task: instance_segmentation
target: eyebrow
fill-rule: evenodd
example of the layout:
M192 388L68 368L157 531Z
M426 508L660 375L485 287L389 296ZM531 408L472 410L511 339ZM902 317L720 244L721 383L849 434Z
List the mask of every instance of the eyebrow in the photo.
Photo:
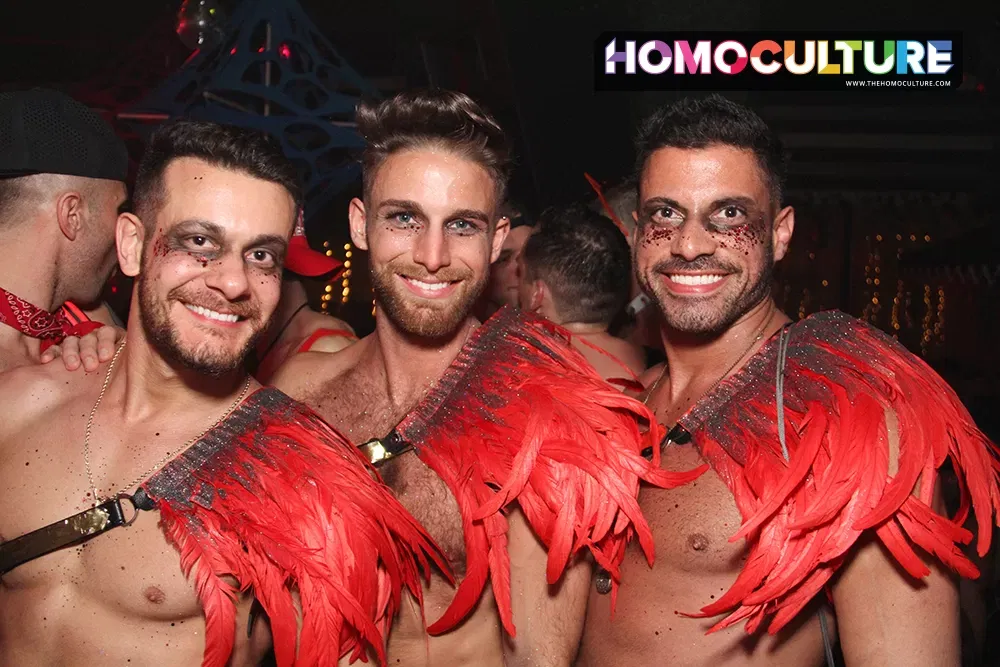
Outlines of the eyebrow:
M378 210L388 207L402 208L415 211L416 212L422 214L422 208L417 202L409 200L389 199L379 203Z
M731 196L729 197L724 197L713 201L709 208L712 210L716 210L723 207L736 205L748 208L757 208L757 202L753 198L745 196Z
M723 207L736 205L748 208L758 208L758 203L751 197L736 195L719 198L713 201L707 208L713 211ZM667 206L675 209L685 215L688 215L688 210L677 201L666 197L654 197L643 202L642 213L648 213L652 209Z
M170 234L189 233L199 231L203 231L219 237L225 237L225 231L223 227L213 222L202 219L187 219L173 226L169 231Z
M485 224L490 224L490 219L485 212L473 209L460 209L454 212L448 217L453 219L460 218L470 218L481 222Z

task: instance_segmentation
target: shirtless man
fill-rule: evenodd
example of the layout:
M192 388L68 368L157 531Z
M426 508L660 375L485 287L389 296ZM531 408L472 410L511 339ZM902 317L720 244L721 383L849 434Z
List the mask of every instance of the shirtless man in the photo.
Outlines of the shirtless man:
M409 666L498 667L517 665L570 665L578 647L590 570L587 560L569 558L569 569L547 567L544 543L535 537L538 518L565 507L584 507L572 500L539 499L545 488L568 493L583 489L601 494L566 463L514 494L525 501L476 521L473 511L503 483L508 471L496 473L526 440L539 444L537 463L555 442L547 437L549 416L568 415L561 427L576 429L590 423L573 459L588 459L591 445L599 452L588 462L603 475L617 478L617 435L609 437L617 417L599 401L630 407L591 370L553 373L541 364L566 355L582 366L587 364L563 339L543 332L544 321L506 308L481 325L470 313L486 281L490 262L500 254L508 223L495 213L506 182L506 144L496 123L468 97L455 92L403 93L374 107L359 106L358 125L368 144L363 159L364 201L353 199L350 208L351 234L357 248L367 249L378 308L375 332L338 354L298 354L275 376L275 385L311 406L381 463L380 470L401 501L428 530L447 555L460 582L459 593L436 576L425 590L426 619L406 604L393 629L388 650L390 662ZM446 415L436 414L424 421L414 450L389 458L380 443L405 418L423 415L424 395L439 398L444 386ZM469 614L455 628L444 610L468 599L469 585L474 596ZM568 526L547 525L558 534L589 534L590 520L581 515ZM510 370L523 350L537 350L539 358ZM573 407L576 402L600 414L596 426ZM564 383L559 404L545 391L557 381ZM432 433L453 425L460 430L435 443ZM494 423L489 417L511 403L522 401ZM489 335L482 355L470 353L485 332ZM533 414L542 422L533 433L522 425ZM502 357L491 352L512 340L529 342L506 348ZM489 585L482 589L488 574L477 567L486 560L489 542ZM594 507L616 502L604 495L588 505ZM432 456L440 476L428 468L426 456ZM477 499L464 494L474 486ZM509 592L510 610L501 602ZM454 489L465 501L456 503ZM542 386L522 389L533 381Z
M300 202L295 168L264 135L205 123L181 122L158 129L141 164L136 184L136 215L125 213L117 221L118 260L124 274L137 278L125 342L98 373L64 371L60 364L23 366L8 373L0 387L0 504L9 509L0 516L0 664L22 667L70 665L202 665L249 665L258 664L272 637L261 615L251 616L250 584L261 583L258 598L270 615L276 651L289 659L297 643L292 586L301 591L303 652L335 662L359 618L355 608L342 632L326 630L316 642L305 642L308 621L318 619L316 599L332 589L361 601L390 593L378 561L415 573L415 562L400 546L396 530L421 532L384 486L374 482L352 448L303 408L252 381L242 370L244 356L265 326L278 301L282 260ZM124 511L133 524L89 534L82 528L76 548L59 548L50 530L31 544L18 538L55 522L61 532L80 523L61 519L130 493ZM302 539L319 593L281 556L295 549ZM281 473L258 453L234 460L260 442L296 473ZM372 624L395 610L362 605ZM337 602L318 605L330 618L344 620ZM223 493L226 471L238 469L240 482ZM323 490L336 506L317 503L311 489ZM340 580L336 571L357 568L365 574ZM389 531L369 527L369 518L392 525ZM327 540L325 530L340 530L344 540ZM277 544L268 531L280 530L287 540ZM335 504L345 490L352 504ZM369 553L370 538L384 545ZM268 435L275 423L282 436ZM326 546L309 542L310 533Z
M548 213L527 241L519 259L520 307L535 312L571 331L575 346L604 378L623 378L634 380L645 370L644 353L639 346L611 335L608 330L612 322L624 309L629 297L631 261L627 240L611 221L585 208L572 208Z
M310 350L320 352L338 352L357 340L355 333L347 323L337 318L310 309L303 277L316 277L333 274L332 281L343 271L343 263L309 247L301 212L288 249L283 275L281 297L278 307L267 330L257 343L252 370L256 380L268 385L273 375L292 355Z
M808 666L824 664L823 622L831 645L839 639L847 665L959 665L959 615L955 582L929 551L970 577L975 572L952 545L973 535L951 534L940 517L936 488L916 484L917 475L931 482L946 453L977 461L962 464L974 490L979 483L988 496L974 495L981 552L987 549L996 487L989 444L939 377L886 336L841 313L818 314L792 326L770 296L772 265L785 255L794 229L794 211L780 204L784 160L779 142L759 117L747 109L715 96L699 101L686 100L657 112L643 125L638 141L639 203L633 253L640 282L664 316L663 339L669 363L647 372L648 403L671 433L662 450L664 468L689 467L696 461L707 460L715 470L686 487L672 490L644 489L639 498L653 525L658 561L652 570L632 554L622 570L630 585L622 587L613 621L608 618L609 597L592 591L579 665L597 667L625 665L719 666L726 665ZM924 454L920 443L926 436L943 447L939 456ZM810 476L802 485L781 487L793 469ZM866 510L881 502L888 520L867 518ZM886 474L900 483L891 498L880 484ZM820 456L806 459L810 443L823 443ZM831 593L834 612L821 608L826 588ZM787 429L778 428L778 409L786 415ZM904 516L924 516L916 527ZM704 609L705 618L685 616Z
M0 372L57 357L58 350L43 351L43 345L60 341L65 334L85 334L87 329L76 329L56 310L68 300L88 307L96 302L114 266L114 226L121 206L125 203L128 156L124 143L99 115L64 94L46 89L0 93L0 188L0 247L6 260L0 265ZM114 330L109 328L89 340L103 350L102 361L108 361L113 350ZM77 368L80 359L76 347L62 358L68 367ZM88 349L85 358L88 371L97 368L96 349Z

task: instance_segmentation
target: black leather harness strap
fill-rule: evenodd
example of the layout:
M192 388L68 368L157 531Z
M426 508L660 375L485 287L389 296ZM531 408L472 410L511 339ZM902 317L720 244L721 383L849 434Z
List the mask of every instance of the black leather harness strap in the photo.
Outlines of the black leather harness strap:
M114 528L131 525L141 510L153 509L154 504L141 488L134 496L122 494L99 505L4 543L0 545L0 576L25 563L58 550L85 542ZM131 506L132 510L129 517L122 505L123 500Z

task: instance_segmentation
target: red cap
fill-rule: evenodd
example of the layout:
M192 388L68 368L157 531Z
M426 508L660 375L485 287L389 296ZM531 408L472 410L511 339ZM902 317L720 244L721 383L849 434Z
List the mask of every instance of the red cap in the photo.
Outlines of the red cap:
M340 271L344 268L341 262L320 252L311 249L306 238L302 211L300 211L293 235L289 243L285 261L285 269L293 273L308 277L315 277L336 271Z

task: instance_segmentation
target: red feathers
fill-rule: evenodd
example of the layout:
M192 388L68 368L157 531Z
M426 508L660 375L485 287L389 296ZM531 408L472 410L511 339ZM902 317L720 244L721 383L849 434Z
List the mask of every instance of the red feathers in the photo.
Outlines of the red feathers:
M165 533L180 550L183 570L194 578L206 615L206 648L203 666L226 665L237 629L233 599L237 591L221 577L234 577L242 590L251 590L269 616L277 661L283 667L295 664L335 666L344 654L365 661L372 652L384 663L384 639L401 600L403 586L421 600L420 570L428 572L428 554L443 572L449 572L445 562L425 532L373 475L354 448L313 414L275 389L258 390L226 420L143 485L157 503ZM302 610L301 635L296 640L299 623L292 592L298 595Z
M568 335L547 322L505 308L476 330L455 361L430 393L395 430L416 448L418 456L447 483L462 513L468 570L449 609L428 629L433 635L449 630L464 618L477 603L489 576L505 630L515 635L510 606L509 561L506 546L507 523L502 511L516 501L536 534L548 548L547 581L558 581L571 555L588 548L598 563L610 572L616 590L626 542L635 532L650 563L653 559L652 536L636 502L640 479L665 487L678 486L699 476L708 466L683 474L658 470L660 429L646 407L604 383L579 353L568 344ZM640 456L641 450L652 444L656 455L653 464ZM641 423L653 425L647 433L640 432Z
M862 531L871 527L901 566L916 578L930 573L912 546L918 546L964 577L979 576L975 567L957 546L971 542L973 536L963 527L970 500L978 523L978 549L981 556L989 549L995 515L1000 516L1000 467L995 446L978 430L952 390L926 364L880 332L839 312L817 314L790 328L783 397L790 462L785 461L778 439L776 397L777 339L773 339L743 369L712 392L683 421L701 451L731 490L745 522L733 539L747 538L750 549L748 560L732 588L717 601L703 608L699 617L730 613L713 631L747 619L746 631L755 632L770 615L769 633L777 633L826 585ZM938 470L950 458L963 489L963 508L954 520L940 515L930 508ZM898 423L898 469L890 472L890 425ZM911 494L920 480L917 496Z

